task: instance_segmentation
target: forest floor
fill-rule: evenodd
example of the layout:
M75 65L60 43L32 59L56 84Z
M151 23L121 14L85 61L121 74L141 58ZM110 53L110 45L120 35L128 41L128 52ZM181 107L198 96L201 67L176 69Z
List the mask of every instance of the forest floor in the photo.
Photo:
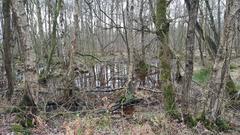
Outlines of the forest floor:
M16 134L20 134L49 135L216 135L239 135L240 133L239 129L229 130L225 132L221 132L211 131L207 129L199 122L195 127L191 128L188 127L181 122L172 119L165 115L161 105L162 105L162 93L154 93L147 91L142 91L138 93L137 97L144 97L144 101L140 104L134 106L133 113L126 115L121 110L121 109L112 114L107 112L99 114L100 110L109 108L112 100L107 98L104 96L99 98L102 100L102 106L98 106L98 108L85 109L81 111L74 112L68 111L62 107L50 112L40 112L35 118L34 123L34 127L28 128L23 127L18 124L18 113L7 113L6 109L12 108L5 102L1 102L1 106L2 110L5 106L5 109L0 111L5 113L0 114L0 135ZM240 122L240 118L236 122ZM240 110L237 111L240 113Z
M120 109L114 112L102 111L103 110L107 110L114 105L119 97L120 97L121 91L105 93L77 93L71 101L76 101L83 106L79 111L70 111L63 105L48 111L41 109L36 116L32 114L34 118L33 125L30 129L20 125L19 114L22 112L15 112L13 111L19 101L21 96L21 92L15 92L12 103L7 102L4 97L0 97L0 135L10 135L14 134L19 135L20 134L26 135L30 134L37 135L240 135L240 103L234 106L234 108L226 109L224 114L228 119L233 129L223 132L212 131L205 128L203 124L199 121L195 126L191 128L179 121L170 118L164 113L163 106L163 96L161 91L155 90L139 89L135 92L135 96L140 99L143 99L140 104L136 104L133 109L131 109L129 114L125 113L123 109ZM232 61L231 67L231 76L235 83L238 90L240 89L240 66L239 59L237 59ZM198 86L202 78L205 82L206 77L200 78L203 76L194 75L193 80L197 83L193 83L193 89L192 91L197 93L205 88L203 85ZM202 103L194 100L191 105L197 109L201 109ZM195 71L196 73L202 69L201 65L196 65ZM199 100L199 95L203 95L203 91L202 93L192 96L197 96ZM177 95L177 103L179 104L178 98Z

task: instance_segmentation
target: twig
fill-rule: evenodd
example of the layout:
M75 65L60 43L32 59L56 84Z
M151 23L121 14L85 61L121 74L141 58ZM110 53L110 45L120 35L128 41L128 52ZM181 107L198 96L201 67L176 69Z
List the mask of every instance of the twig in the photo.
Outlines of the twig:
M76 90L80 92L114 92L119 90L126 89L126 87L121 87L119 88L107 90L82 90L79 88L74 88L74 90ZM56 88L59 90L66 90L69 88Z
M95 56L90 54L82 54L78 52L75 53L77 54L84 57L90 57L97 60L97 61L102 62L104 62Z
M139 90L143 90L148 91L155 93L162 93L162 91L158 91L157 89L153 90L155 89L151 89L144 87L138 87Z

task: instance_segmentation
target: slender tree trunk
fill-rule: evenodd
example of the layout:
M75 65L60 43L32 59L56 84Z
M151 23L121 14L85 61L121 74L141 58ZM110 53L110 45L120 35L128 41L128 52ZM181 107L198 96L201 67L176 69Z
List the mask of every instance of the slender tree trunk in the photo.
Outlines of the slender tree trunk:
M186 6L188 10L189 19L188 24L187 34L186 45L186 55L185 70L184 83L182 93L182 109L183 117L186 118L189 114L189 98L190 94L191 86L193 71L193 66L194 52L195 34L195 25L197 20L199 1L197 0L185 0Z
M236 53L236 57L239 57L240 56L239 51L240 53L240 31L237 31L237 39L236 37L237 42L236 40L237 46ZM238 27L240 27L240 22L238 22Z
M199 35L198 38L197 36L198 42L200 44L198 44L200 55L202 66L205 66L204 57L203 53L204 53L203 49L205 41L203 40L202 39ZM199 18L201 26L205 25L204 24L204 16L202 12L200 10L200 20Z
M58 0L56 3L54 14L53 24L51 38L51 46L50 50L48 54L47 65L45 73L43 77L44 77L44 78L48 76L50 69L50 68L52 61L53 55L55 51L55 49L57 45L57 22L58 24L57 20L58 16L59 16L62 4L62 0Z
M52 22L51 24L52 20L51 18L52 16L52 11L53 13L52 7L51 0L47 0L48 12L48 31L49 37L50 39L52 35L51 34L51 28L52 28L51 26ZM50 47L50 46L51 45L47 46ZM49 48L48 47L48 49L49 49Z
M215 61L217 53L218 48L220 43L221 33L221 19L220 4L220 0L218 2L218 32L216 29L215 23L213 18L212 11L208 2L208 0L205 0L206 6L207 6L206 8L208 11L210 15L210 26L213 31L214 35L214 40L207 34L205 34L205 27L203 30L202 28L198 22L196 24L196 29L200 36L203 40L203 41L207 43L209 47L208 48L209 54L212 58L212 61ZM228 74L226 88L225 88L227 93L228 92L230 91L228 85L235 85L230 74ZM236 88L234 87L230 87L233 88L233 91L236 91ZM206 20L205 22L207 22Z
M203 49L202 45L203 46L202 40L199 36L198 39L198 45L199 49L198 47L200 53L200 57L202 66L205 66L204 58L203 51L202 47Z
M132 83L133 79L132 81L133 73L133 48L134 44L133 37L133 19L134 5L134 1L132 0L130 0L130 3L129 0L127 0L127 24L128 30L125 26L125 30L127 45L128 62L128 81L127 83L129 92L130 92L132 95L133 91L134 90L130 89L133 84Z
M12 59L11 48L12 44L11 43L12 39L11 28L11 23L10 10L11 0L4 0L2 3L3 8L2 10L4 19L3 24L3 41L4 59L4 63L8 85L7 97L10 102L14 89L13 77L12 72Z
M214 19L212 10L209 3L209 0L205 0L207 10L208 10L210 19L209 22L209 23L214 35L214 39L217 46L218 48L220 39L219 33L218 33L216 28Z
M144 28L145 28L143 15L144 5L144 0L141 0L140 8L139 19L140 17L141 29L141 44L142 56L142 60L145 61L145 37Z
M220 43L221 28L221 0L218 0L218 14L217 12L218 20L218 36L219 34L218 39Z
M80 37L81 43L81 47L80 45L81 52L85 52L85 40L84 40L86 36L85 34L86 32L85 33L86 29L85 31L84 19L83 8L79 8L80 18L80 22L81 26L80 24L80 29L82 33L80 35L81 39ZM80 7L84 7L84 3L83 0L79 0L79 3Z
M58 18L59 26L58 24L59 28L59 29L57 33L60 33L56 35L60 35L55 37L59 37L59 43L60 41L59 45L56 46L56 50L57 54L58 57L64 60L64 64L68 66L69 62L69 57L66 56L69 56L69 53L68 53L70 49L71 48L66 45L66 36L67 28L65 27L66 25L66 18L67 20L64 7L64 3L62 1L61 6L61 8L59 12L59 20Z
M47 43L45 41L43 26L43 22L41 9L41 5L39 1L40 0L36 0L37 16L38 26L39 42L41 43L37 44L39 46L36 48L40 50L36 52L39 52L40 58L37 59L39 59L43 58L47 53L46 54L47 47Z
M40 2L37 0L36 0L37 14L38 22L39 36L41 41L43 41L44 37L43 25L42 16Z
M226 82L229 70L230 60L231 56L231 52L234 41L235 31L234 27L236 22L237 17L239 17L240 9L240 1L238 0L227 0L226 4L226 8L224 18L224 28L223 35L221 39L221 43L218 50L216 58L214 64L212 73L209 84L210 91L209 92L210 100L207 112L207 118L213 121L215 121L221 114L221 110L223 110L223 105L222 107Z

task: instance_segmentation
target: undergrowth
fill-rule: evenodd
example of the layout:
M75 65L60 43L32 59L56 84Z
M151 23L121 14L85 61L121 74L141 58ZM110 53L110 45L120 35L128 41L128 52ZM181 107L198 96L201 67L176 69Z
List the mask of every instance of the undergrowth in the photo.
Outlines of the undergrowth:
M205 85L206 85L208 81L210 78L210 74L211 70L208 68L203 68L193 73L193 80L200 84Z

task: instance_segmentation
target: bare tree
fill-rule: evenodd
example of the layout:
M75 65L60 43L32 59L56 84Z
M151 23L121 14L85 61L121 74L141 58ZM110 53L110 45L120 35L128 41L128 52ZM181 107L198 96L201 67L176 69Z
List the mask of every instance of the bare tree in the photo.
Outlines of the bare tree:
M240 1L238 0L227 0L226 3L226 8L224 18L224 27L223 34L221 38L221 42L214 63L212 73L209 84L210 91L209 92L210 100L208 108L207 115L208 119L215 121L221 114L221 110L223 109L224 93L226 82L227 77L229 73L229 68L231 56L231 52L233 44L233 40L235 36L235 31L234 27L237 19L239 22L240 6Z

